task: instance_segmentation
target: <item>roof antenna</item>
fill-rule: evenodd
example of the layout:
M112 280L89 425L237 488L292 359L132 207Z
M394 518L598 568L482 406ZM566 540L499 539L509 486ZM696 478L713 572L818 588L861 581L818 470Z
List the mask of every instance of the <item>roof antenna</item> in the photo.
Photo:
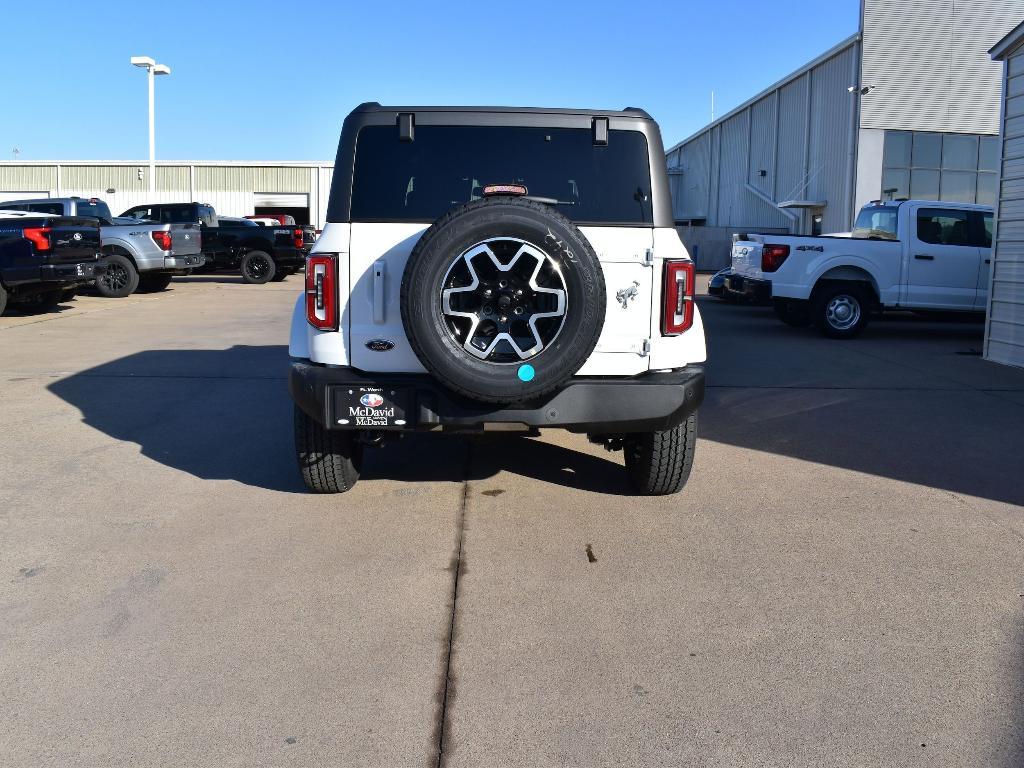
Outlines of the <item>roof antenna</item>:
M13 157L14 161L17 161L21 151L18 147L14 147L12 150Z

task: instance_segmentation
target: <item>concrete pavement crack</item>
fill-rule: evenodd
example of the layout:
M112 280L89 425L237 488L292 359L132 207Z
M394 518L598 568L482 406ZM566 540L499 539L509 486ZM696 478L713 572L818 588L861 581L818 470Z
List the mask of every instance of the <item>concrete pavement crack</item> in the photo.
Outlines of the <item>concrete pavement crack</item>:
M457 627L459 587L460 576L465 572L464 536L466 525L466 513L468 505L471 453L469 440L464 440L466 451L463 468L463 479L457 523L457 542L449 568L453 575L450 619L447 637L443 680L439 684L440 708L434 730L437 742L436 768L443 768L446 763L445 741L450 735L449 705L455 695L455 682L452 672L453 651Z

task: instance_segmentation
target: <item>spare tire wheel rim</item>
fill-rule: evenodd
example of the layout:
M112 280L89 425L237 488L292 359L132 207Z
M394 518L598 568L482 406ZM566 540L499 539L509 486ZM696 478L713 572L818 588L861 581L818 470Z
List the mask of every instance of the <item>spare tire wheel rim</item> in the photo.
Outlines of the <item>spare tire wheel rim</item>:
M474 244L454 259L442 282L441 311L445 326L455 343L476 358L496 365L516 365L535 357L555 341L563 327L568 303L565 281L559 264L541 248L524 240L510 237L496 237Z

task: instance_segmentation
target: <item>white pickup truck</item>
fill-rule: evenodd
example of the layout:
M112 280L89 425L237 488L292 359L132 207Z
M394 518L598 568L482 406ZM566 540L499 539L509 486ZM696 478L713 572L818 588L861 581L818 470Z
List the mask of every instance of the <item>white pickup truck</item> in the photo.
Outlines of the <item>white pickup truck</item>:
M860 211L852 233L824 236L734 234L731 272L726 276L724 288L730 295L771 300L779 318L791 326L816 325L825 335L834 338L853 338L863 330L871 313L889 309L984 312L987 300L994 210L980 205L932 201L911 200L869 203Z

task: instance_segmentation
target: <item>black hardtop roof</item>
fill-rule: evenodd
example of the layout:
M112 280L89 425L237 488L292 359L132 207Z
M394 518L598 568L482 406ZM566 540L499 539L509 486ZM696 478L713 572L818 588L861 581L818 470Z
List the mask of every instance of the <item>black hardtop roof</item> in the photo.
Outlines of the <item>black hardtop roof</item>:
M635 107L627 107L621 110L608 110L499 106L433 106L429 105L415 106L402 106L382 105L377 102L364 102L351 111L357 113L373 112L396 113L437 112L511 114L537 114L630 117L641 119L653 120L652 116L643 109Z

